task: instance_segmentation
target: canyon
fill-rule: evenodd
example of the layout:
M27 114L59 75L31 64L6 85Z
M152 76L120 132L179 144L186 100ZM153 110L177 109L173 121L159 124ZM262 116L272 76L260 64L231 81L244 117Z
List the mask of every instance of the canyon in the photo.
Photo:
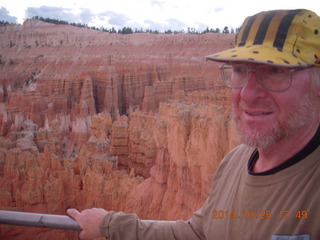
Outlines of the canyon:
M84 209L94 207L137 214L142 219L159 219L164 220L187 219L203 204L209 193L214 173L224 155L239 143L231 111L229 90L224 87L220 78L219 63L206 61L205 56L232 46L235 34L153 34L147 33L121 34L109 33L66 25L56 25L28 19L21 25L7 25L0 28L0 209L5 210L59 214L65 214L68 208ZM78 232L31 228L5 225L0 225L0 239L77 239Z

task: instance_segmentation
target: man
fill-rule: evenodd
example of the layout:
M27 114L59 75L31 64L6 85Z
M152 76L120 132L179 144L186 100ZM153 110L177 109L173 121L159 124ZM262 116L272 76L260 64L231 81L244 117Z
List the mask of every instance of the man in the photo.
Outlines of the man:
M230 87L235 117L241 138L244 143L228 154L221 163L215 174L211 193L201 209L194 213L189 221L157 221L151 222L139 220L136 215L111 212L100 209L85 210L81 213L69 208L68 213L79 223L83 230L79 237L84 239L105 236L112 240L117 239L187 240L206 239L233 240L243 239L262 240L320 240L320 126L320 18L313 12L306 10L280 10L259 13L246 19L236 38L235 48L208 56L207 59L225 63L221 67L223 82Z

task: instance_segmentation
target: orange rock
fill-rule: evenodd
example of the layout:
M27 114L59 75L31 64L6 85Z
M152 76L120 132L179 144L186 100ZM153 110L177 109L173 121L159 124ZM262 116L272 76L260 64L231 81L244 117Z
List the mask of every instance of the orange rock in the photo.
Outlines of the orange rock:
M0 46L3 63L0 72L0 209L63 214L67 208L74 207L80 210L92 207L102 207L108 210L135 212L142 218L153 219L187 219L191 213L202 205L209 192L213 174L221 159L231 148L239 143L231 115L228 92L221 82L217 64L205 62L205 55L228 48L235 36L231 34L178 34L174 35L158 34L135 34L127 35L111 34L76 27L43 23L36 20L28 20L21 26L0 26ZM78 235L65 231L28 228L0 225L0 239L74 239Z

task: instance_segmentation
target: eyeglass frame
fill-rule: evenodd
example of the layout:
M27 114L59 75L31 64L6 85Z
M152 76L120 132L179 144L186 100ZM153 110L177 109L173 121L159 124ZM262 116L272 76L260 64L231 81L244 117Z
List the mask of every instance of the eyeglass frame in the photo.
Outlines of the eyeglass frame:
M226 63L219 67L221 71L221 76L224 83L227 87L234 89L242 89L247 83L249 78L250 72L255 72L255 75L258 82L262 87L268 91L275 92L281 92L285 91L291 87L292 79L292 75L296 72L308 68L313 66L306 67L292 68L290 68L275 66L270 65L270 67L273 67L288 71L290 78L288 86L285 89L277 90L270 89L264 86L262 78L257 72L259 66L263 66L263 64L258 65L256 68L250 68L247 64L241 63L232 63L228 62L230 63ZM229 66L233 68L234 70L233 65L236 65L234 64L242 65L246 66L247 70L246 76L245 79L241 85L242 86L237 87L231 86L229 82L228 82L226 78L223 70L226 69L225 66Z

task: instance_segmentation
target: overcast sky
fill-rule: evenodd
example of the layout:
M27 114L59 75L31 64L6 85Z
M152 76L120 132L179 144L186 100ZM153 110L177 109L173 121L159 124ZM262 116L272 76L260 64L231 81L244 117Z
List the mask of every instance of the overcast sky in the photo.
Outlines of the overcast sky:
M214 29L218 28L222 29L226 26L235 29L241 25L245 17L266 10L304 8L312 10L320 16L320 4L315 0L294 1L290 0L215 0L89 0L6 0L0 0L0 20L4 20L9 22L22 24L25 19L39 16L68 21L70 23L78 23L87 24L90 26L120 29L124 27L129 27L133 29L149 29L162 31L167 30L185 30L189 27L201 31L208 27Z

